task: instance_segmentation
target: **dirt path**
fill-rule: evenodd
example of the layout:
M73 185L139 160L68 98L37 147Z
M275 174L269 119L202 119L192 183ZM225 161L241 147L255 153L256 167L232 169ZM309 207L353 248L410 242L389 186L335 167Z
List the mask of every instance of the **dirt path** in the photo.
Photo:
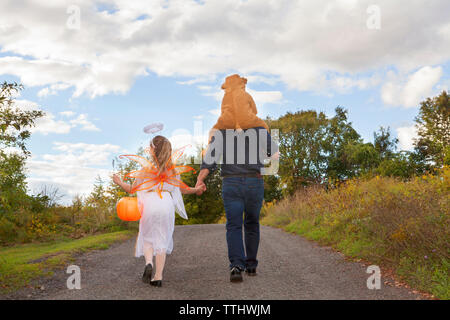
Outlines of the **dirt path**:
M162 288L154 288L140 281L144 266L143 258L138 259L133 257L134 239L113 246L107 250L90 252L78 257L75 264L81 268L81 290L67 290L65 281L69 275L63 270L57 271L52 278L41 280L39 284L43 289L25 289L7 298L42 299L420 299L421 296L411 293L407 289L387 286L383 284L387 279L381 278L381 290L369 290L366 285L367 278L366 267L361 264L347 261L339 254L327 248L321 247L298 236L268 227L262 227L259 260L258 276L250 278L244 275L244 283L233 284L229 282L228 265L224 225L194 225L190 226L176 226L174 237L174 251L167 259Z

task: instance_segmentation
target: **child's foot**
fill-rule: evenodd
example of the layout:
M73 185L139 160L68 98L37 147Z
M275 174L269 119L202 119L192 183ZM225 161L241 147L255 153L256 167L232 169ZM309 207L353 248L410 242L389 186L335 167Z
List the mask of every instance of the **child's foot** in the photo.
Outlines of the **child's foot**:
M145 283L149 283L151 282L152 270L153 267L151 263L150 263L146 265L143 276L142 277L142 281Z
M150 285L158 287L161 287L162 285L162 280L152 280L151 282L150 280Z
M161 287L162 285L162 276L158 276L154 275L156 276L150 281L150 285L158 287Z

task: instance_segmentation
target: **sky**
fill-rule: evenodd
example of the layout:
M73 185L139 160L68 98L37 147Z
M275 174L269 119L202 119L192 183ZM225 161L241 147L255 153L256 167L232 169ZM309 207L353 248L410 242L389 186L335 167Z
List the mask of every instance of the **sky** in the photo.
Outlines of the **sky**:
M450 2L446 0L369 0L314 0L202 0L112 0L108 1L84 0L23 0L2 0L0 4L0 81L18 81L26 87L16 98L16 106L25 110L38 109L45 111L46 116L38 121L28 145L33 156L27 161L28 183L31 192L38 192L45 186L57 186L67 203L73 196L89 194L97 175L106 179L112 171L112 159L120 154L135 153L140 146L147 146L151 137L143 132L144 126L154 122L164 123L164 129L159 134L169 137L175 147L205 141L207 132L217 120L223 93L220 87L226 76L237 73L248 79L247 89L256 101L259 116L276 118L289 111L312 110L322 111L332 117L337 106L347 108L350 121L366 142L373 142L373 133L381 126L390 127L392 134L399 139L399 150L410 150L416 133L414 122L421 100L438 94L450 86Z

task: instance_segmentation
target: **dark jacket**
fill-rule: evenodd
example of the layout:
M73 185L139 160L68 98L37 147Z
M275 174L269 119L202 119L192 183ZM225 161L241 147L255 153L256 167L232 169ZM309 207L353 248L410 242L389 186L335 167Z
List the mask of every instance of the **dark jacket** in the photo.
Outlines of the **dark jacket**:
M207 169L211 172L217 169L217 165L221 164L221 176L238 176L255 175L260 174L260 170L264 165L264 160L269 158L273 154L278 153L278 145L274 143L268 131L263 127L257 127L246 129L240 132L233 130L218 130L216 134L211 140L202 161L201 169ZM216 141L216 137L222 138L222 143L218 140ZM260 140L266 138L266 142ZM220 137L216 136L220 133Z

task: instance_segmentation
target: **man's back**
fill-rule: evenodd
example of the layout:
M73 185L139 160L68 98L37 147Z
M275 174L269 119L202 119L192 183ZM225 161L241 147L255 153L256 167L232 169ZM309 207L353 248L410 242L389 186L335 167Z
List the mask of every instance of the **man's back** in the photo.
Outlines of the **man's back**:
M261 170L264 166L264 160L269 158L270 156L278 151L278 147L273 141L268 131L263 126L242 130L216 130L209 144L201 165L201 169L207 169L212 172L216 169L218 164L221 164L221 176L236 176L257 175L261 173Z

